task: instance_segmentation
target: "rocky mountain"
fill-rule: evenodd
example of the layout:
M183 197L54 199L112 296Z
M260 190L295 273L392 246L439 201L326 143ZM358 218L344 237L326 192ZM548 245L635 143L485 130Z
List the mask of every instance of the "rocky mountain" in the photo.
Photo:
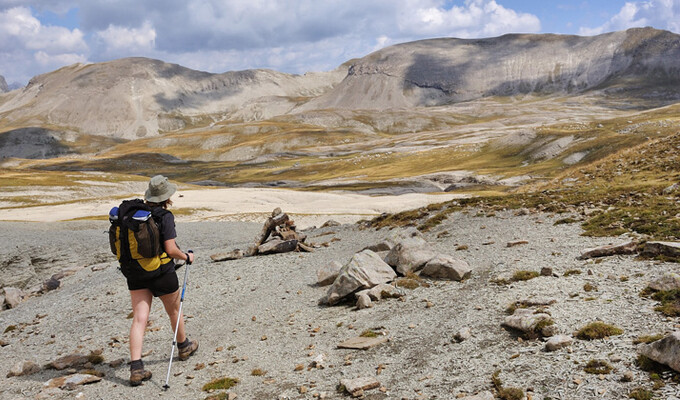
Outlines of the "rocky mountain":
M10 89L5 79L1 74L0 76L0 93L8 92Z
M413 108L446 104L493 96L511 96L521 94L572 94L597 89L634 91L643 87L645 95L678 97L680 90L680 35L645 27L591 37L513 34L494 38L469 40L450 38L425 40L391 46L360 59L351 61L331 72L293 75L267 70L251 70L214 74L192 70L181 66L143 58L131 58L89 65L76 64L33 78L24 89L0 98L0 115L5 125L17 128L50 125L81 133L133 139L181 130L200 121L207 123L223 120L263 120L280 115L323 109L386 109Z
M217 114L235 119L261 119L288 112L302 98L317 96L341 80L346 73L346 68L324 73L311 73L303 75L293 75L267 70L252 70L214 74L192 70L181 66L143 58L129 58L109 62L85 65L76 64L33 78L25 88L0 100L0 112L5 124L15 127L53 125L85 134L110 136L118 138L135 139L184 128L187 118Z
M544 34L537 35L513 34L487 39L433 39L395 45L375 52L355 62L351 67L345 80L333 90L301 107L305 110L324 108L363 109L379 109L430 106L494 96L511 96L521 94L570 94L595 89L624 88L628 90L653 87L670 89L676 97L680 91L680 35L645 27L590 37Z

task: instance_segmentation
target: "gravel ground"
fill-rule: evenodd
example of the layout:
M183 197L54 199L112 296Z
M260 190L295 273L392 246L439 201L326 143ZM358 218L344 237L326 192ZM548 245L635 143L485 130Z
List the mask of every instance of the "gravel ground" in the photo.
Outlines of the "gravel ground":
M212 263L209 254L246 247L260 230L261 224L230 222L178 222L179 245L196 251L197 262L191 266L184 307L189 335L200 340L200 351L186 362L174 361L169 391L163 391L172 337L171 330L159 300L152 305L152 320L144 342L145 364L154 374L152 379L136 389L127 386L128 365L112 368L106 363L121 358L128 362L129 296L123 279L107 249L106 222L77 222L44 224L0 223L0 246L3 275L13 275L22 267L34 269L23 282L28 288L61 268L84 267L62 281L60 289L24 301L17 308L0 312L0 330L14 324L20 328L0 336L9 345L1 347L0 392L2 399L37 398L45 381L65 373L48 369L30 376L5 378L6 371L19 360L32 360L41 366L65 354L102 349L105 363L96 367L106 374L101 382L49 395L53 398L117 399L140 398L205 399L201 387L214 378L233 377L241 381L230 390L241 399L281 399L346 398L335 390L342 378L376 377L383 388L365 392L368 399L445 399L492 389L491 375L498 370L505 385L532 391L534 399L623 399L635 387L651 387L648 374L635 367L636 347L632 341L640 335L673 331L679 322L654 312L655 302L637 296L652 278L677 269L677 264L637 260L626 255L582 262L575 258L586 248L626 241L630 238L583 238L579 224L553 225L557 217L545 214L515 215L507 211L493 217L477 216L475 212L456 213L425 237L438 251L466 260L473 269L472 278L464 282L430 281L431 286L407 290L403 301L392 299L375 302L373 308L358 311L348 304L328 308L316 305L327 289L316 286L316 268L331 261L347 262L354 253L391 235L389 230L362 230L356 225L307 230L310 242L331 242L313 253L289 253ZM519 299L551 297L558 301L548 307L561 333L570 334L591 321L600 320L624 328L624 335L593 341L575 341L571 347L550 353L543 351L543 339L521 340L501 327L507 305ZM390 341L366 351L336 349L337 344L368 329L385 332ZM538 270L550 266L559 277L543 277L502 286L489 282L496 277L517 270ZM605 359L616 369L611 374L598 376L585 373L582 366L592 359ZM680 389L670 382L657 392L658 398L675 399ZM473 337L461 343L451 341L455 332L464 327L470 327ZM307 367L319 354L324 356L325 369ZM625 370L633 372L633 382L619 382ZM581 275L562 276L569 268L582 270ZM520 240L529 243L507 248L507 242ZM598 287L597 291L584 292L585 282ZM265 376L252 376L254 369L266 370Z

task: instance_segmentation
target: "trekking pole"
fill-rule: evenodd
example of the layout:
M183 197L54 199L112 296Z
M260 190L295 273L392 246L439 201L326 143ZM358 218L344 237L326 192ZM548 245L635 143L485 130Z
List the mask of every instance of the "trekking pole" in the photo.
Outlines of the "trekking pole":
M169 381L174 352L176 344L177 336L180 320L182 317L182 308L185 292L188 275L189 267L191 263L187 258L185 269L184 280L180 299L180 303L176 325L175 327L169 364L166 378L166 382L162 389L166 390L169 389ZM188 250L188 253L193 253L193 250Z

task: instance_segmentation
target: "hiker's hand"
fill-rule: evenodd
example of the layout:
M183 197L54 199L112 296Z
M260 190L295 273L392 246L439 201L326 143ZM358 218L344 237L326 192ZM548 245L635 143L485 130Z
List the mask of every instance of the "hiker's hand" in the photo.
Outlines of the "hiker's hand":
M188 264L192 264L194 260L194 256L193 251L191 251L187 253L184 254L187 256L187 262Z

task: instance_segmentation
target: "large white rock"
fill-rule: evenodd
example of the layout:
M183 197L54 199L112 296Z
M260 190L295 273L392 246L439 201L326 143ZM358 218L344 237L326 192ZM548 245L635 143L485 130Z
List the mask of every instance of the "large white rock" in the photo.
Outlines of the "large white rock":
M355 254L349 262L341 269L340 273L329 289L326 296L321 302L331 305L336 304L348 295L360 289L369 289L382 283L386 283L395 279L396 275L392 268L381 259L375 252L369 250L365 250Z
M667 273L660 277L649 283L649 288L658 291L668 291L678 289L680 289L680 275L670 272L672 273Z
M404 276L410 272L416 272L423 268L425 264L434 258L436 254L425 240L419 237L412 237L403 240L396 244L389 252L385 258L386 262Z
M549 324L553 321L550 315L543 313L537 313L531 309L516 309L514 314L505 318L503 325L504 325L513 329L521 331L529 335L541 335L546 336L547 331L552 331L552 329L548 329L543 333L543 329L539 330L539 324Z
M651 343L643 345L639 348L639 353L659 363L667 365L674 370L680 372L680 331L676 331L660 340Z
M441 254L436 256L428 262L422 270L420 274L431 278L461 281L470 277L472 271L467 262L452 257L448 255Z

